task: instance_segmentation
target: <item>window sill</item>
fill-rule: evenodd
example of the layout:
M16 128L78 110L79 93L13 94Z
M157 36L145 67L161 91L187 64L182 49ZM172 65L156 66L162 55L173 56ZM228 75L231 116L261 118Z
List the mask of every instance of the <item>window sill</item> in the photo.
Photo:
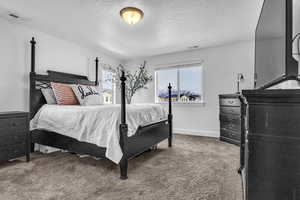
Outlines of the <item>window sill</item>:
M204 102L172 102L172 105L194 105L197 106L195 105L200 106L205 106L206 103ZM156 102L156 104L160 104L165 105L169 103L167 102Z

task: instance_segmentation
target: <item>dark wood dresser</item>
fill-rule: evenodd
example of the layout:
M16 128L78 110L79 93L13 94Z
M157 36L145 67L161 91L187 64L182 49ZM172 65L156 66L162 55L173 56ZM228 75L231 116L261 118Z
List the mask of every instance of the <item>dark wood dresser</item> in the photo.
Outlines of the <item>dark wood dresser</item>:
M0 112L0 161L6 161L24 156L26 155L26 160L29 161L30 150L29 121L29 114L25 112Z
M238 145L240 145L242 128L243 128L242 123L242 112L241 95L237 94L221 94L223 95L219 95L219 102L220 108L219 112L220 126L220 140L223 141Z
M247 121L245 147L245 163L243 171L244 182L245 188L246 200L300 200L300 90L247 90L243 92L248 108L245 114Z

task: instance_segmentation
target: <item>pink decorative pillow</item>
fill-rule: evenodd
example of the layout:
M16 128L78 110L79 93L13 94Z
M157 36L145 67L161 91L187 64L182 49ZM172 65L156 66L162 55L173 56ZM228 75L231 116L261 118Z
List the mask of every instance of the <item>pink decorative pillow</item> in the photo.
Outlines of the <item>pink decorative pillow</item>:
M79 103L71 87L72 86L67 84L57 83L51 82L51 86L55 95L56 100L58 105L79 105Z

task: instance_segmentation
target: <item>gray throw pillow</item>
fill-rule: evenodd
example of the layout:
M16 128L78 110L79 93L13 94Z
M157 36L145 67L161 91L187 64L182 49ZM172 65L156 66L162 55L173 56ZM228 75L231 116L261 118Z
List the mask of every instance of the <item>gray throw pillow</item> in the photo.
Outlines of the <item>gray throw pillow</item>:
M52 88L48 88L46 89L41 89L41 91L46 100L47 104L57 104L57 102L53 91Z

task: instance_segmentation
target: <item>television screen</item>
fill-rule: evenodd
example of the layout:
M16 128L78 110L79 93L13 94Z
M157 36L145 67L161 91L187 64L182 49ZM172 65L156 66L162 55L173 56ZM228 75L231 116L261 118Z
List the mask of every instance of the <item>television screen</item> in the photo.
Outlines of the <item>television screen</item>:
M255 88L258 88L280 77L286 73L286 5L286 0L265 0L256 30L255 39Z

